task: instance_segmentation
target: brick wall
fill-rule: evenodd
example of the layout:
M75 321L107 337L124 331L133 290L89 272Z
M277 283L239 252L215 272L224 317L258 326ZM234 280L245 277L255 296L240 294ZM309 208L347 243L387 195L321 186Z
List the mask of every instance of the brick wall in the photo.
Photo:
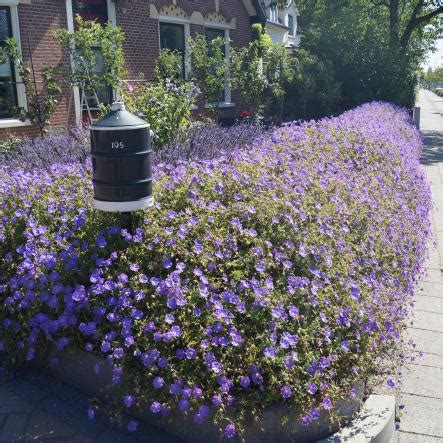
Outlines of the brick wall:
M41 80L40 71L49 65L66 64L68 60L67 54L63 52L60 46L54 36L54 31L62 27L67 27L66 9L64 0L32 0L30 4L19 4L18 9L23 58L29 62L28 35L32 53L35 70L37 74L37 81ZM57 128L66 124L69 92L65 86L62 93L57 98L59 103L56 111L51 119L52 131ZM37 128L30 126L16 128L0 129L0 140L6 137L10 134L15 134L21 136L34 137L38 135ZM75 120L73 106L71 112L72 116L71 123Z
M20 4L18 7L22 47L24 58L29 61L29 52L27 42L27 35L29 34L35 69L38 75L45 66L61 63L65 66L69 64L69 59L55 39L54 32L57 28L67 27L65 0L31 0L30 4ZM172 4L172 0L129 0L124 11L116 2L116 13L117 25L121 27L126 35L126 40L124 46L129 78L134 79L143 74L147 80L152 80L155 63L159 52L159 33L158 20L149 16L151 2L160 10L162 6ZM250 19L241 1L237 0L219 0L220 7L219 12L230 22L232 18L236 17L236 29L232 29L230 33L233 47L241 47L247 45L251 38ZM68 101L71 92L66 86L58 98L59 104L55 113L51 120L51 130L55 131L66 124ZM177 0L177 5L182 7L189 15L194 11L199 11L204 16L215 11L215 0ZM38 131L31 126L16 128L0 129L0 140L11 134L22 136L34 137L38 135ZM238 115L240 105L240 96L234 90L232 98L238 107L223 109L223 116L231 116ZM202 32L204 27L191 25L191 33ZM70 124L74 123L75 114L72 102Z

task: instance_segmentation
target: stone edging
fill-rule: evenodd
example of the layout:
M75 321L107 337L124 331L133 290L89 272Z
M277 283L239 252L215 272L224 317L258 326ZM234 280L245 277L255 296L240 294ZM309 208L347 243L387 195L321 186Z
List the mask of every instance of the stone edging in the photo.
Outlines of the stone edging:
M348 425L327 438L318 442L322 443L349 442L358 443L363 442L388 443L394 430L395 398L388 396L372 395L366 401L355 419L351 421ZM69 353L62 358L59 365L51 368L49 372L55 377L87 394L106 400L115 397L115 388L111 382L111 368L105 360L92 354L82 351ZM311 427L304 428L293 422L283 427L280 419L289 412L283 407L277 405L264 411L261 425L269 432L262 433L261 426L247 429L244 436L247 442L262 443L288 443L296 441L312 442L328 434L328 424L327 417L322 417L317 424ZM136 415L151 426L168 431L171 435L181 438L184 442L203 443L210 441L219 441L219 432L216 427L209 425L201 425L197 427L190 419L179 416L175 417L173 422L167 419L163 420L147 411ZM359 408L361 402L357 399L353 401L343 401L338 410L345 421L350 419ZM43 362L36 362L41 370L44 366ZM338 429L337 423L334 428L332 432ZM94 374L94 367L99 370ZM233 443L237 443L237 439L233 439Z
M329 437L318 441L318 443L337 443L341 442L358 443L364 443L368 442L375 443L388 443L391 439L395 430L395 397L384 395L371 395L364 404L362 409L356 418L346 426L336 433Z

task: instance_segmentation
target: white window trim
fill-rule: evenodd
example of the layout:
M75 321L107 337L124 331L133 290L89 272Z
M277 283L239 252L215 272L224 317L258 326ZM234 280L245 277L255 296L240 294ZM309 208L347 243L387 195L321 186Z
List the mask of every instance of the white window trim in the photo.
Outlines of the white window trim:
M74 101L75 115L75 120L77 125L81 124L82 118L82 112L80 108L80 92L78 87L74 87L73 90ZM74 17L73 13L72 0L66 0L67 27L69 32L74 32ZM108 18L111 23L115 26L117 24L116 15L115 2L112 0L107 0L107 4Z
M210 28L224 30L225 47L226 49L225 58L228 59L230 58L231 48L230 31L231 27L225 24L209 23L205 23L204 26L206 28ZM236 104L232 102L232 93L231 89L228 84L228 81L226 81L225 88L225 101L219 102L218 107L221 108L232 108L236 106ZM229 80L229 72L228 74L227 80ZM204 107L209 108L209 104Z
M279 9L276 4L271 3L268 7L269 15L269 20L273 23L278 23L279 15Z
M21 43L19 21L17 5L18 5L18 0L0 0L0 6L10 6L12 32L13 38L16 40L18 49L21 53ZM17 96L17 105L27 110L27 104L25 87L19 74L17 67L14 65L15 72ZM29 120L23 121L13 118L7 118L5 119L0 119L0 128L7 128L27 126L31 124Z
M184 26L185 62L184 60L185 68L185 78L189 78L191 71L191 61L189 45L188 41L191 35L190 26L191 22L190 20L177 17L168 16L160 15L158 19L158 33L159 51L161 48L160 27L161 23L168 23L180 25Z

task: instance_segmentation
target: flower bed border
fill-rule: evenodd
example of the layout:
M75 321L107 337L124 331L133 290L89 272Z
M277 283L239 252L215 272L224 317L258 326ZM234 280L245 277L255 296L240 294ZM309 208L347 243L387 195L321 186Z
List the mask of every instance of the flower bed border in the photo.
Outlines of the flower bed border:
M277 405L267 409L263 412L261 426L246 426L243 438L254 443L269 443L273 442L286 443L297 441L312 442L321 440L325 443L343 441L334 437L342 432L338 423L330 424L327 416L323 410L320 419L305 426L297 422L290 423L283 427L281 423L282 417L290 413L288 407ZM60 360L59 365L48 368L42 360L34 362L40 370L48 370L52 376L78 389L88 395L107 401L113 399L112 368L106 360L94 354L81 350L65 354ZM135 414L143 421L189 443L205 443L209 441L220 441L220 430L213 423L194 424L190 415L175 415L171 418L165 418L153 415L147 408L146 412ZM359 417L353 420L360 409L367 411L366 403L374 397L384 396L371 396L361 409L364 389L362 384L357 390L358 394L355 399L340 402L336 409L344 424L355 432L354 422L363 421ZM394 425L393 414L388 406L389 417ZM232 442L242 441L239 437L235 437ZM371 424L374 424L374 416L370 416ZM390 441L385 439L368 441ZM384 415L377 411L379 416ZM369 416L365 413L364 418Z

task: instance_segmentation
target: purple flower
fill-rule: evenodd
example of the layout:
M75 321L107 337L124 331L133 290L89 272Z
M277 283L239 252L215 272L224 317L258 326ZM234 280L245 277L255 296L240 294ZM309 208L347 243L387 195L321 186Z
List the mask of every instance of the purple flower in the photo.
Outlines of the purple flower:
M170 257L168 257L163 260L162 264L164 268L169 269L172 267L172 261Z
M261 261L259 262L258 262L255 268L256 268L257 272L263 272L265 271L267 266L266 263L267 262Z
M290 398L292 395L292 390L290 386L283 386L280 391L281 392L281 396L286 399L286 398Z
M277 351L275 347L266 347L263 353L265 357L270 358L272 359L276 357L277 353Z
M162 377L158 376L157 376L153 379L153 383L154 388L159 389L163 388L164 384L164 381Z
M182 388L182 384L183 383L175 381L177 382L172 383L169 388L169 392L173 395L177 396L179 395Z
M223 365L220 363L216 361L213 361L210 365L211 369L214 373L219 374L221 373L223 369Z
M153 414L157 414L161 412L162 408L162 406L159 402L155 401L153 402L152 402L150 406L150 410Z
M160 357L157 363L160 368L164 368L168 366L169 362L167 358L165 357Z
M351 298L357 301L361 300L360 299L360 294L361 292L359 287L355 284L354 284L350 286L352 287L351 288L350 292Z
M214 406L219 407L221 406L223 402L221 396L219 395L214 395L211 400Z
M323 408L328 411L332 409L332 402L330 398L326 397L325 397L322 402Z
M310 383L308 384L308 388L307 390L310 395L315 395L315 393L316 393L318 389L316 384L314 383Z
M227 439L233 438L236 434L236 430L234 425L233 424L229 424L225 427L224 434Z
M299 311L297 307L293 306L289 306L288 310L289 314L290 317L294 318L299 316Z
M192 388L190 386L186 386L181 390L181 394L184 398L189 399L192 395Z
M181 399L178 404L179 408L181 411L185 411L189 408L190 404L188 400L186 399Z
M87 411L88 419L90 419L91 420L95 418L95 407L92 406L88 408L88 413Z
M166 314L165 318L165 322L169 324L171 324L175 322L175 318L173 314Z
M132 407L135 402L135 397L133 395L129 395L129 394L124 396L124 403L127 408L128 408Z
M100 248L105 248L107 246L107 242L104 236L98 236L96 242L97 246Z
M387 381L387 385L390 389L394 389L396 385L396 384L394 380L389 378Z
M205 417L209 415L210 410L209 406L205 405L200 406L199 411L199 415L202 415L200 416Z
M249 376L241 376L240 381L240 385L244 388L248 388L251 382Z
M316 408L312 408L312 410L310 412L310 416L312 421L315 421L319 419L320 417L320 411Z
M185 353L187 359L194 360L197 356L197 352L196 350L192 348L188 348Z

